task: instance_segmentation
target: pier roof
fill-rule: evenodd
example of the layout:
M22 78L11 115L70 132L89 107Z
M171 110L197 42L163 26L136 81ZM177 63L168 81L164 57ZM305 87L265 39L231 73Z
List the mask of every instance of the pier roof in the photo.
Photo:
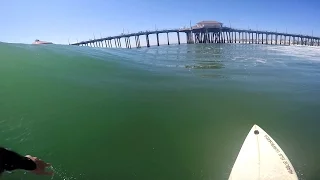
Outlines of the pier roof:
M215 21L202 21L200 22L196 23L198 24L223 24L221 22Z

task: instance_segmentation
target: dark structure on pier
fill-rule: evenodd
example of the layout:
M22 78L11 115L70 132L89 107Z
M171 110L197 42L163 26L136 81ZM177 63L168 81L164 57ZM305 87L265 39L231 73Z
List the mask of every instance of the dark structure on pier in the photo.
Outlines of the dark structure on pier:
M265 31L236 29L228 27L224 27L222 23L215 21L201 21L194 26L189 28L174 29L162 30L139 32L138 33L122 34L118 36L109 37L80 42L71 44L72 45L84 46L99 47L122 47L121 41L119 40L124 39L126 49L127 48L131 48L131 43L130 38L134 36L135 42L135 47L141 47L140 38L141 36L145 36L146 42L146 46L150 47L149 35L155 34L157 39L157 44L159 47L159 34L165 33L167 36L167 44L170 45L169 37L169 33L177 33L178 44L180 44L180 33L185 33L187 38L186 42L189 44L198 43L236 43L259 44L293 45L320 46L320 38L311 36L294 34Z

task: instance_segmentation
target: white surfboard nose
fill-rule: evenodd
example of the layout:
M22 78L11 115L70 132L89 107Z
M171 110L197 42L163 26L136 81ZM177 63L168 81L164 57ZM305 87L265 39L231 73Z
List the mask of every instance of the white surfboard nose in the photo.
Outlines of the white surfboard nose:
M276 142L261 128L256 124L254 124L247 136L242 146L235 163L230 174L229 180L277 180L283 179L290 180L298 180L297 176L291 163L285 154Z

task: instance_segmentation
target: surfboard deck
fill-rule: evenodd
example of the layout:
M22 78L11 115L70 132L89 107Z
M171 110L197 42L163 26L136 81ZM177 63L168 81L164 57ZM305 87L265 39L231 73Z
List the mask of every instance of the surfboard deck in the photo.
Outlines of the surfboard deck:
M296 173L291 163L285 154L277 143L262 129L258 125L254 125L248 134L243 144L231 171L229 178L229 180L298 180Z

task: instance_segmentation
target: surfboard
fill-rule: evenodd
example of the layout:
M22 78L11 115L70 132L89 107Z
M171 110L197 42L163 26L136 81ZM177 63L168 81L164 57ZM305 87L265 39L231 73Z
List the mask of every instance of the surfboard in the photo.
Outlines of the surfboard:
M277 143L262 129L258 125L254 125L247 136L242 146L234 164L228 180L298 180L296 173L291 163L285 154Z

